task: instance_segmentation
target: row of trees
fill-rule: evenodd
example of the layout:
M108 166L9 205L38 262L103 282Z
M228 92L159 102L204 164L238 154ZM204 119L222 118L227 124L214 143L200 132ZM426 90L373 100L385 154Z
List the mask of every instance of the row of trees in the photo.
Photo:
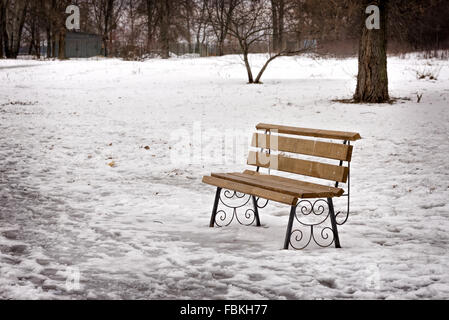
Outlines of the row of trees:
M0 57L16 58L22 45L28 43L28 54L40 55L41 39L45 39L47 57L64 56L64 48L62 44L56 54L56 42L64 44L65 28L65 8L70 4L78 5L81 10L81 30L99 33L103 39L103 48L105 56L133 52L137 44L147 52L157 51L163 58L170 58L170 41L186 41L190 47L202 45L206 41L215 41L218 55L225 55L225 45L230 43L236 46L241 54L247 71L249 83L259 83L263 74L269 63L279 56L296 54L316 49L316 42L333 41L337 43L359 38L359 71L354 102L389 102L387 67L387 40L401 41L410 44L414 49L434 47L438 48L447 43L449 36L448 7L444 0L295 0L80 0L71 3L67 0L0 0ZM268 59L255 77L249 61L249 52L265 47L262 51L270 53ZM368 28L365 22L367 13L365 9L374 6L378 10L374 12L377 28ZM312 40L303 44L298 46L301 40Z
M81 29L105 35L103 38L105 42L110 31L115 29L125 0L122 0L120 6L117 0L89 0L81 1L59 0L36 0L32 1L24 0L0 0L0 57L16 58L21 47L27 47L28 53L40 56L41 52L41 45L45 43L47 57L56 57L62 53L56 51L56 42L65 35L65 22L67 15L64 10L71 4L79 5L82 13L81 24ZM105 54L108 54L106 44L105 46Z
M70 0L0 0L0 57L15 58L21 46L26 48L29 54L40 55L42 44L46 47L46 57L58 57L54 44L65 32L66 7L71 4L79 6L81 11L81 31L100 34L103 38L104 55L135 55L143 53L158 52L165 58L169 57L170 43L182 41L188 45L190 52L198 52L201 45L212 44L216 46L216 54L221 55L241 49L240 41L236 35L241 35L245 23L256 23L259 27L258 38L252 46L252 51L283 50L288 46L296 48L305 40L319 41L321 49L331 53L349 45L349 52L354 53L361 23L359 11L363 1L355 0ZM396 0L389 3L389 39L413 49L426 49L446 46L449 33L449 8L445 0ZM259 15L254 19L255 11ZM252 14L252 18L245 15Z

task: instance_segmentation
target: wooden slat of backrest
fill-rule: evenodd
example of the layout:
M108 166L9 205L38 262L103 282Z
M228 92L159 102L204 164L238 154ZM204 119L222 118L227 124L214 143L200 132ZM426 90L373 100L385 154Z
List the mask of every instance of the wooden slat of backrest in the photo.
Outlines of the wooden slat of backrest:
M349 132L328 130L324 130L305 128L286 126L270 124L260 123L255 126L259 130L271 130L279 132L277 133L305 136L343 140L355 141L361 139L360 134L355 132Z
M259 176L267 180L280 182L286 185L290 186L316 190L317 188L321 191L326 191L330 192L336 196L340 196L345 192L341 188L318 184L310 182L299 180L284 177L275 175L261 173L256 171L249 170L245 170L242 174L246 175L255 176Z
M347 167L328 164L318 162L299 159L285 157L280 155L276 155L259 152L250 151L249 154L247 164L287 172L313 177L334 181L342 182L346 183L348 175L348 169Z
M287 137L275 135L268 135L260 133L253 133L251 146L261 148L307 155L332 159L346 161L350 161L353 147L348 145L324 142L314 140L310 140Z

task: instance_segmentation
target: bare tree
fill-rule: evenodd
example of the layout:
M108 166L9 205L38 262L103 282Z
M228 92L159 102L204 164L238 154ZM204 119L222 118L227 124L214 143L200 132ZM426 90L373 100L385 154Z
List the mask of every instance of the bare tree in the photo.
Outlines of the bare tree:
M17 58L19 53L23 29L28 8L29 2L25 0L2 0L2 5L4 9L2 7L3 15L2 13L3 19L3 42L4 46L5 54L7 58Z
M55 21L54 14L56 6L56 1L54 0L46 0L44 4L45 5L46 21L46 27L47 49L47 58L54 57L55 55L55 45L54 26L55 26L54 19Z
M235 12L230 19L229 33L237 39L242 54L248 77L248 83L261 83L261 78L269 64L275 59L281 56L289 56L309 51L313 48L310 46L294 50L290 50L286 48L274 52L270 52L268 58L255 78L254 78L251 66L249 60L249 54L252 46L257 43L267 41L272 35L273 25L272 27L271 10L267 0L238 0Z
M179 17L176 21L176 27L180 35L187 41L188 45L188 53L192 52L192 38L194 19L194 14L196 3L191 0L178 0L179 4L178 13Z
M142 53L145 42L147 52L160 48L163 57L168 58L171 45L182 39L188 41L190 53L193 49L193 42L197 43L196 53L209 39L214 38L217 45L216 55L225 54L225 43L237 44L242 53L269 51L271 56L291 54L285 48L299 48L306 43L320 43L320 52L335 54L355 54L359 35L357 25L364 22L366 16L356 14L361 7L366 8L368 4L382 3L387 1L349 0L33 0L0 0L0 58L4 56L12 58L18 55L21 45L28 45L28 53L39 55L41 41L46 39L47 57L62 57L65 33L66 6L70 4L79 5L81 12L81 30L87 32L95 32L102 36L105 56L126 52ZM384 6L391 18L384 23L391 32L387 38L393 40L393 50L423 50L446 49L449 45L449 7L446 0L394 0ZM365 70L371 66L367 62L368 46L380 39L383 30L368 30L363 35L363 41L359 42L360 52L364 57ZM360 93L364 85L369 85L371 80L363 79L368 73L361 70L356 98L375 94ZM384 65L379 61L372 57L373 65ZM382 56L383 44L377 52ZM258 18L253 13L262 13ZM252 81L258 82L256 75ZM58 50L57 42L62 44Z
M158 0L145 0L146 17L147 31L147 51L151 51L153 48L156 36L156 31L158 20L157 4Z
M217 55L221 57L224 53L224 43L229 31L230 23L239 0L209 0L208 5L208 15L211 26L214 34L217 40Z
M172 5L172 1L168 0L159 0L160 23L160 33L161 51L161 55L163 59L169 59L170 29L170 22Z
M354 96L354 102L377 103L384 103L390 101L388 90L387 57L387 16L388 0L365 0L362 12L363 17L359 51L358 68L357 87ZM369 5L373 5L380 9L378 13L373 13L375 18L379 13L379 19L380 25L371 29L366 25L366 10Z
M104 56L108 56L111 43L110 44L111 38L111 32L117 28L117 23L120 16L120 12L124 4L124 0L91 0L91 4L92 6L96 24L97 25L97 29L103 38L103 42Z
M147 0L147 19L149 43L158 42L161 56L162 58L167 59L170 57L170 43L177 40L179 37L186 39L191 47L191 42L194 14L194 4L192 1L182 0L157 0L151 1Z
M239 44L248 76L248 83L255 83L249 60L250 47L254 44L265 39L269 36L271 27L269 13L265 1L261 0L238 0L237 5L237 9L233 14L228 16L230 22L229 25L229 33L236 38Z
M393 40L409 44L407 49L418 50L422 50L443 49L445 44L447 48L449 36L449 8L447 0L397 0L389 2L388 13L389 17L388 28L390 36Z
M9 0L0 0L0 58L1 60L4 56L4 46L5 48L4 39L4 35L6 32L6 5L8 1Z
M24 30L23 42L28 44L28 55L34 55L40 58L41 54L41 38L44 28L47 23L47 14L45 4L46 0L37 0L30 3L25 23Z
M275 52L276 51L282 50L284 38L284 24L285 4L284 0L271 0L272 25L273 48Z
M207 11L208 0L200 0L194 8L194 28L196 44L197 47L195 49L196 52L200 52L200 46L204 45L207 35L207 29L209 25L209 21Z
M112 16L113 12L114 0L106 0L104 6L103 5L104 11L104 23L103 27L104 27L103 35L104 49L104 54L106 58L108 55L108 46L107 39L108 41L109 32L111 28L111 24Z
M136 0L127 0L128 22L130 29L129 35L128 37L128 41L131 46L135 46L136 38L136 20L138 5Z

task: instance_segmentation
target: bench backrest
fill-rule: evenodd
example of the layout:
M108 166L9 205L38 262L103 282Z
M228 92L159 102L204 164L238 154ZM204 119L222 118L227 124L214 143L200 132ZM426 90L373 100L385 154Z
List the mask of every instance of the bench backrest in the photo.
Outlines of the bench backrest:
M256 166L328 180L346 183L349 172L349 166L344 166L343 162L349 163L351 159L353 147L348 142L362 139L358 133L326 130L321 130L266 124L261 123L256 126L256 130L265 130L265 133L253 133L251 146L261 148L259 152L249 151L248 164ZM288 157L278 154L271 154L271 150L281 152L285 152L310 156L328 159L339 160L341 165L335 165L321 162ZM304 136L318 138L323 138L335 140L341 140L345 143L335 143L320 141L313 139L302 139L285 135Z

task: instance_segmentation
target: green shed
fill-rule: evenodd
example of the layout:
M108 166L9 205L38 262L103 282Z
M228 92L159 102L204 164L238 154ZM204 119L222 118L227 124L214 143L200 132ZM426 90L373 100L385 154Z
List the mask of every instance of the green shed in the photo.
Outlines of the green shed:
M103 53L102 44L102 37L96 34L87 33L81 32L67 32L65 35L65 58L87 58L101 55ZM57 53L59 49L59 44L57 41L56 48Z

